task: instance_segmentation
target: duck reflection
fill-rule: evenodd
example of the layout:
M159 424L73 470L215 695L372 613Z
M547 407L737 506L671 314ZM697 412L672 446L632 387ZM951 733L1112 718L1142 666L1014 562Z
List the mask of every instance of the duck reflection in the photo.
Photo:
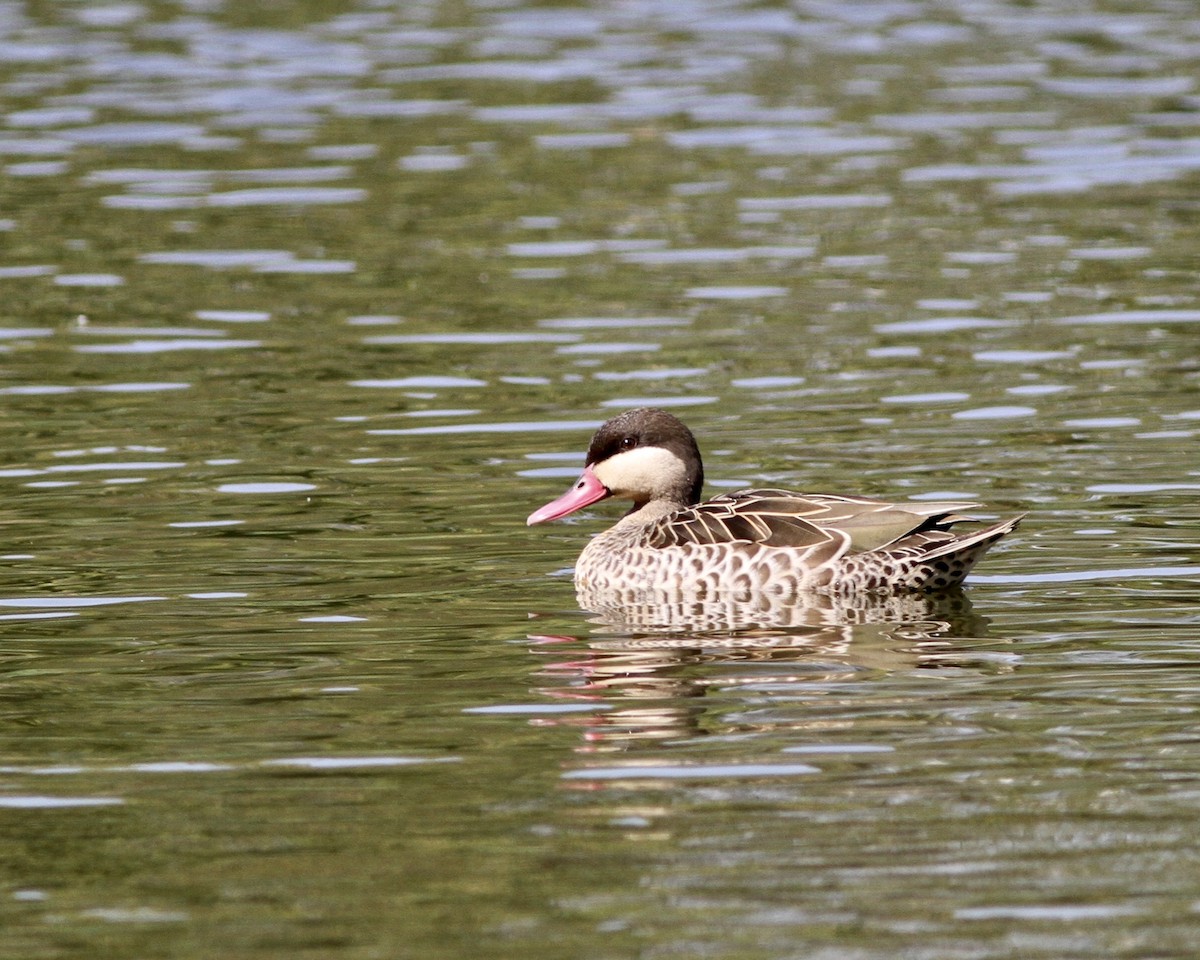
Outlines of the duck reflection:
M663 633L757 633L762 640L769 636L844 636L848 628L859 625L921 623L935 620L951 627L974 629L969 600L960 588L936 593L846 594L815 593L796 595L761 590L713 597L686 589L599 588L581 584L577 589L577 601L582 609L596 614L597 621L614 627Z
M538 691L558 699L595 700L597 711L546 721L584 729L580 753L622 752L636 743L754 732L754 724L729 724L727 714L713 722L704 700L711 691L741 690L776 697L816 690L814 686L866 681L901 671L966 667L1006 668L1007 660L989 651L972 651L987 635L987 620L975 613L967 596L960 589L949 593L843 597L824 595L774 605L762 599L750 604L677 598L580 596L581 603L594 614L588 636L530 635L536 652L547 657L537 674L549 683Z

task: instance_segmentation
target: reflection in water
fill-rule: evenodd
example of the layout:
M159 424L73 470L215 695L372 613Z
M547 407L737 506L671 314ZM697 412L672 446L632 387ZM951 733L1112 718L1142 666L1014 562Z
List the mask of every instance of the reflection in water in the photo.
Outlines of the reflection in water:
M968 658L996 665L996 658L957 651L953 641L986 637L986 620L975 613L964 591L933 595L839 597L813 594L802 603L769 605L695 601L593 608L596 630L590 637L531 635L537 652L555 654L571 643L573 656L544 663L537 674L553 683L538 692L562 699L595 700L596 712L545 721L550 724L583 727L582 754L625 752L637 743L670 741L713 735L711 711L702 701L711 690L739 691L776 697L818 684L841 684L899 671L964 665ZM629 765L629 777L642 778L646 756L634 754L621 759ZM727 719L720 719L720 734L732 733ZM572 779L586 779L586 769L570 774ZM607 767L603 779L617 779ZM653 769L663 768L659 757Z
M811 630L821 633L842 631L856 624L900 623L936 619L960 618L971 606L961 589L938 594L834 595L812 592L799 597L761 590L746 596L732 594L713 597L679 589L635 590L600 589L581 583L577 589L577 599L581 608L596 614L600 622L623 628L672 633L682 630L700 633L785 630Z

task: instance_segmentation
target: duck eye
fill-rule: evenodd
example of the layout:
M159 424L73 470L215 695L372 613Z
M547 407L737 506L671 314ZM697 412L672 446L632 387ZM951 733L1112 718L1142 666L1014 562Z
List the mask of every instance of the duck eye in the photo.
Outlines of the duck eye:
M633 436L625 436L620 442L619 447L621 451L624 451L632 449L637 445L637 439Z

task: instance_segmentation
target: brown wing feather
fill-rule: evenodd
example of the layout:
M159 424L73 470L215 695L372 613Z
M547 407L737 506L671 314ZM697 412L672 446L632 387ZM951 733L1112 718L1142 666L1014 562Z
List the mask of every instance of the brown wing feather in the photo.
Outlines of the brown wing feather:
M777 504L770 510L760 509L761 498L731 494L718 497L704 503L682 509L658 521L648 532L649 546L662 547L689 544L713 544L743 542L770 546L806 548L829 541L832 535L791 510L781 510Z
M742 542L804 549L832 542L848 543L853 552L875 550L897 543L911 537L929 532L930 540L925 547L937 542L951 523L964 519L955 513L978 505L960 502L918 503L896 503L865 497L797 493L783 489L767 488L746 490L720 495L706 502L679 510L655 523L648 534L651 547Z

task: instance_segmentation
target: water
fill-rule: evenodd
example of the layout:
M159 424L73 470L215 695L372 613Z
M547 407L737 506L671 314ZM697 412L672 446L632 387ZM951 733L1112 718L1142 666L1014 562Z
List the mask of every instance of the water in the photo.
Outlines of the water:
M16 957L676 957L935 958L1192 956L1197 933L1197 524L1196 189L1200 40L1187 5L1096 0L1083 4L802 3L794 8L698 2L568 6L508 4L8 4L0 8L0 423L3 512L0 955ZM602 622L576 608L568 568L582 545L617 509L603 503L564 523L527 530L523 518L575 477L591 429L619 409L647 402L675 409L700 436L712 492L753 483L896 497L981 500L995 515L1030 512L951 602L809 606L757 631L648 630Z

